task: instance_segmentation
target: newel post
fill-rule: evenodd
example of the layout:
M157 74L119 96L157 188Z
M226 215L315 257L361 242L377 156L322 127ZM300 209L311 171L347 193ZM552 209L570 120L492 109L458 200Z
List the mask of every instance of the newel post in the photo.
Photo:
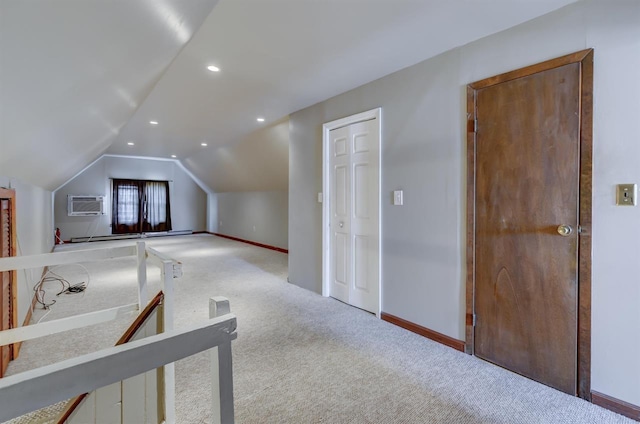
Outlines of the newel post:
M233 376L232 369L232 361L231 340L211 349L212 400L212 417L211 422L214 424L234 424ZM225 315L230 313L230 307L229 300L223 297L212 297L209 301L209 316L211 319Z

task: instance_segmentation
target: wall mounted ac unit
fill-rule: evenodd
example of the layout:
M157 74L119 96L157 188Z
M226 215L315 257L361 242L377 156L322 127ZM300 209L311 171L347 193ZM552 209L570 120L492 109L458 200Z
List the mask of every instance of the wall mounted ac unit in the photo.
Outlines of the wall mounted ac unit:
M104 196L90 196L68 195L68 216L89 216L104 215Z

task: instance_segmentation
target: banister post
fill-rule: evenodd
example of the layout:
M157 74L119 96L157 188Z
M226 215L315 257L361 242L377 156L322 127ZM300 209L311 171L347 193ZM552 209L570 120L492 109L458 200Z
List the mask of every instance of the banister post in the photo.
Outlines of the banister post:
M212 400L211 421L214 424L234 424L234 419L233 378L232 367L232 359L231 342L229 341L211 349ZM229 300L223 297L212 297L209 301L209 317L212 319L230 313L230 307Z
M174 329L173 312L174 305L173 274L173 260L163 260L161 270L161 281L164 295L163 312L163 324L165 333ZM174 363L164 365L165 401L165 419L166 423L171 424L175 423L175 367Z
M146 306L149 300L148 295L147 282L147 278L146 255L145 243L141 241L136 243L137 263L137 271L138 293L138 298L139 310L142 311Z

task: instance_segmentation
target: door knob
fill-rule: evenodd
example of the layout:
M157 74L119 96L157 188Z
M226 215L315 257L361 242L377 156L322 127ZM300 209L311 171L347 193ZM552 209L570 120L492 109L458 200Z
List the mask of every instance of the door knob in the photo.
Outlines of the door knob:
M342 222L341 223L340 221L339 226L341 229L344 225L344 223Z
M568 225L566 225L562 224L564 225L559 225L557 229L558 234L565 237L570 235L573 231L572 227Z

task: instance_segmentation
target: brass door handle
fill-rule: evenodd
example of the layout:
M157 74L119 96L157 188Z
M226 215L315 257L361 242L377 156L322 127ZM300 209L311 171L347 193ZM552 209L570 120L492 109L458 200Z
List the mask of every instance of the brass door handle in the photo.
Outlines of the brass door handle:
M557 228L557 232L562 236L566 237L572 234L573 233L573 229L571 226L562 224L564 225L559 225Z

